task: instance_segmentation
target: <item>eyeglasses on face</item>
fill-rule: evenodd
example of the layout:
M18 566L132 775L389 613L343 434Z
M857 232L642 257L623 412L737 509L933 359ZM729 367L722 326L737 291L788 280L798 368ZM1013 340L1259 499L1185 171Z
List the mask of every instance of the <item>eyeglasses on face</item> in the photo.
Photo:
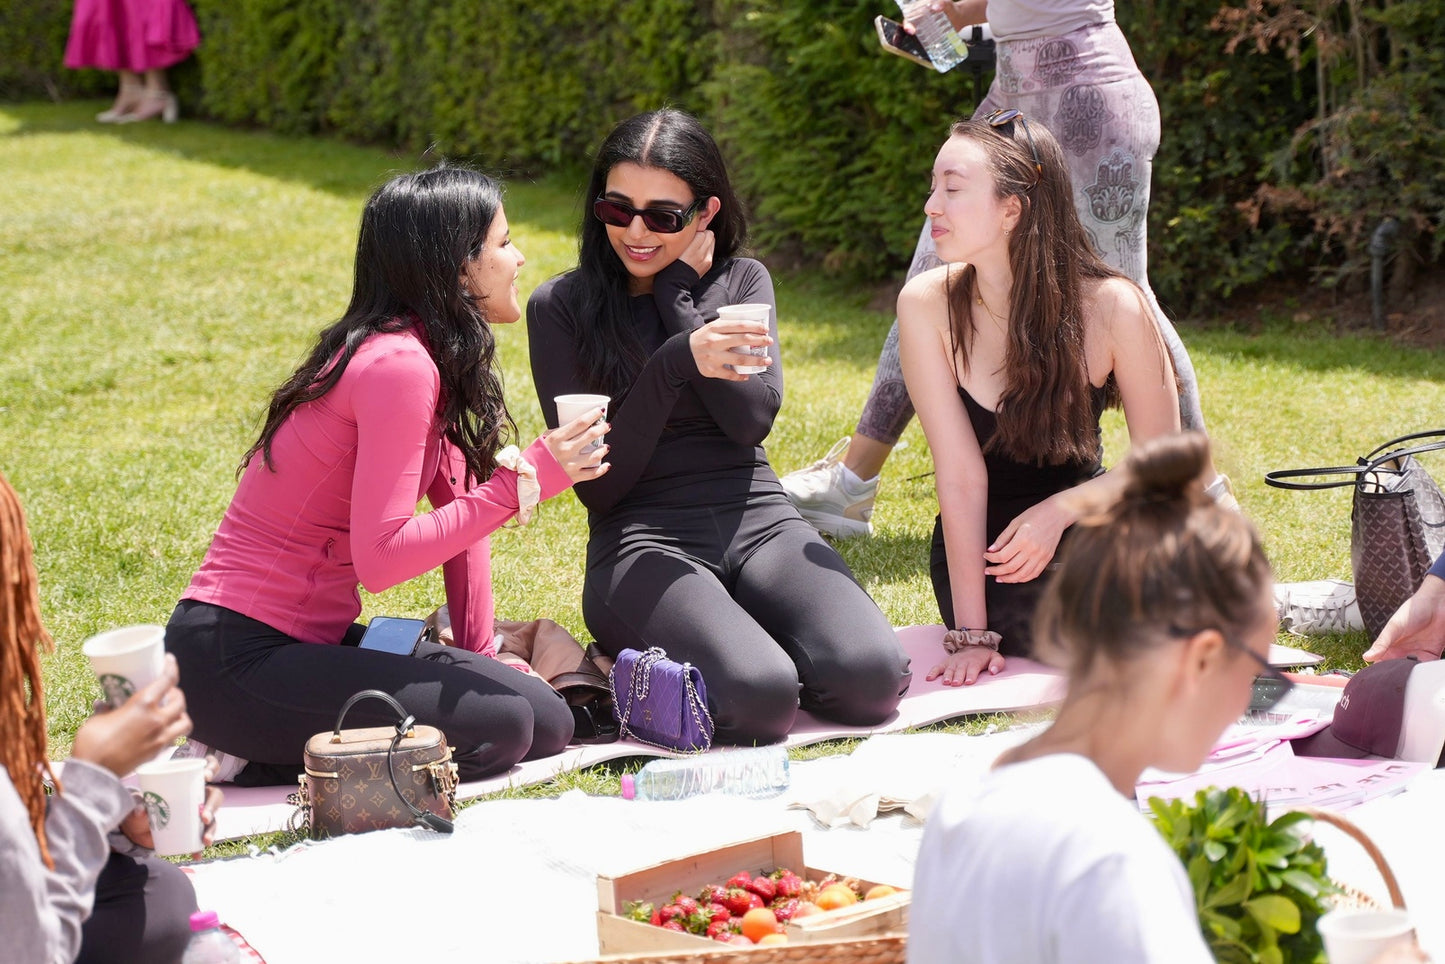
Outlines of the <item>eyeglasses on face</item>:
M651 231L663 234L673 234L681 231L692 219L694 215L704 204L706 198L698 198L684 210L651 207L638 209L624 202L599 196L593 203L593 214L600 222L615 227L628 227L635 217L641 217L646 228Z
M1042 167L1040 157L1026 119L1022 111L1015 108L1001 108L993 111L984 119L992 128L1001 128L1017 121L1021 124L1025 132L1033 159L1036 173L1042 175Z
M1226 644L1246 654L1259 666L1260 670L1254 681L1249 709L1249 713L1261 713L1271 710L1296 686L1283 672L1271 665L1269 661L1248 647L1226 636Z

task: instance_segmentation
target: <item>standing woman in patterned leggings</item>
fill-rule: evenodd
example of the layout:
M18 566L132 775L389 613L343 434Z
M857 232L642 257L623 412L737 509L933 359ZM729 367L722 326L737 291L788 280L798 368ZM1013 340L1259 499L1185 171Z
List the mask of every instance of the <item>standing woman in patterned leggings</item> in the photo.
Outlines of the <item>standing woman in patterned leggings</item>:
M1016 109L1055 132L1064 150L1080 220L1103 260L1139 284L1169 350L1179 384L1182 427L1204 431L1197 381L1189 355L1151 290L1147 274L1147 213L1153 157L1160 143L1160 113L1155 95L1136 65L1127 41L1115 21L1113 0L935 0L932 6L945 12L957 29L987 20L996 40L997 67L993 83L973 116L982 119L1001 109ZM882 350L872 389L846 451L841 444L819 463L783 477L784 487L807 521L836 536L867 534L880 469L915 413L904 384L898 353L898 326L895 319ZM908 280L940 263L925 223L908 274ZM1227 479L1211 471L1211 494L1230 502Z

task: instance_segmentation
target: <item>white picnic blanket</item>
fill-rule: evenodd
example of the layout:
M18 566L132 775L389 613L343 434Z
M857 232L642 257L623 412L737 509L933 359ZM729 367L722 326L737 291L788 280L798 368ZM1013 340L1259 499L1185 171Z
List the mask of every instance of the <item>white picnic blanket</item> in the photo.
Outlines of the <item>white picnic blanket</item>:
M394 830L296 846L282 853L197 865L193 876L202 908L214 909L272 964L330 959L402 960L423 944L430 955L501 963L583 961L596 957L597 875L626 873L653 863L775 832L800 829L809 865L909 886L923 823L900 807L925 805L941 785L971 778L1027 734L1012 731L982 736L930 733L873 737L848 756L793 764L794 782L787 794L771 800L751 801L715 795L673 803L590 797L575 791L554 799L488 801L463 811L451 837L420 830ZM1417 915L1421 942L1439 958L1445 949L1445 835L1433 832L1445 807L1445 771L1421 775L1399 796L1369 801L1348 813L1383 849ZM1332 874L1384 899L1383 888L1357 843L1322 825L1317 834L1329 854ZM854 794L861 788L880 805L861 827L853 818L873 805ZM813 817L826 815L833 808L832 830Z

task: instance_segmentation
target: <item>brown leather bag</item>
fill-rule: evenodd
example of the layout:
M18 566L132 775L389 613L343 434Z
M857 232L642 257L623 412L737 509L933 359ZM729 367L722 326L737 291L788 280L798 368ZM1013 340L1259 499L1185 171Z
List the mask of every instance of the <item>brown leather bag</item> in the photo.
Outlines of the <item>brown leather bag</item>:
M589 744L612 742L618 739L620 731L612 710L612 697L609 679L612 660L594 644L584 649L566 629L551 619L543 618L529 621L495 620L494 629L498 660L538 675L566 698L574 717L574 743ZM432 639L445 645L453 645L448 606L444 604L427 619L427 627Z
M416 724L390 695L376 689L356 693L342 706L334 730L317 734L307 741L293 828L308 827L313 838L416 825L450 834L458 780L457 768L443 734L435 727ZM353 705L363 699L379 699L389 704L399 717L396 726L343 730L344 717Z

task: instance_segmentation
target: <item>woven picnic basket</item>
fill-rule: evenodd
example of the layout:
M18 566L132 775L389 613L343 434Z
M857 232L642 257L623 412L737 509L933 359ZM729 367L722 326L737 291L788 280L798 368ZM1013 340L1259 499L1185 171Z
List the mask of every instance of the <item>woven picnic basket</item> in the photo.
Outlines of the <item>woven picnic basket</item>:
M780 945L745 947L722 945L702 951L660 951L600 957L597 961L612 964L724 964L728 961L746 962L750 964L905 964L907 934L897 933L865 938L844 939L829 941L810 941Z
M1317 821L1332 825L1359 843L1374 863L1386 885L1393 907L1405 910L1404 896L1395 876L1383 854L1367 834L1352 822L1333 812L1309 807L1295 808ZM1381 909L1378 900L1347 882L1332 877L1332 881L1342 892L1329 899L1333 907L1341 909Z

